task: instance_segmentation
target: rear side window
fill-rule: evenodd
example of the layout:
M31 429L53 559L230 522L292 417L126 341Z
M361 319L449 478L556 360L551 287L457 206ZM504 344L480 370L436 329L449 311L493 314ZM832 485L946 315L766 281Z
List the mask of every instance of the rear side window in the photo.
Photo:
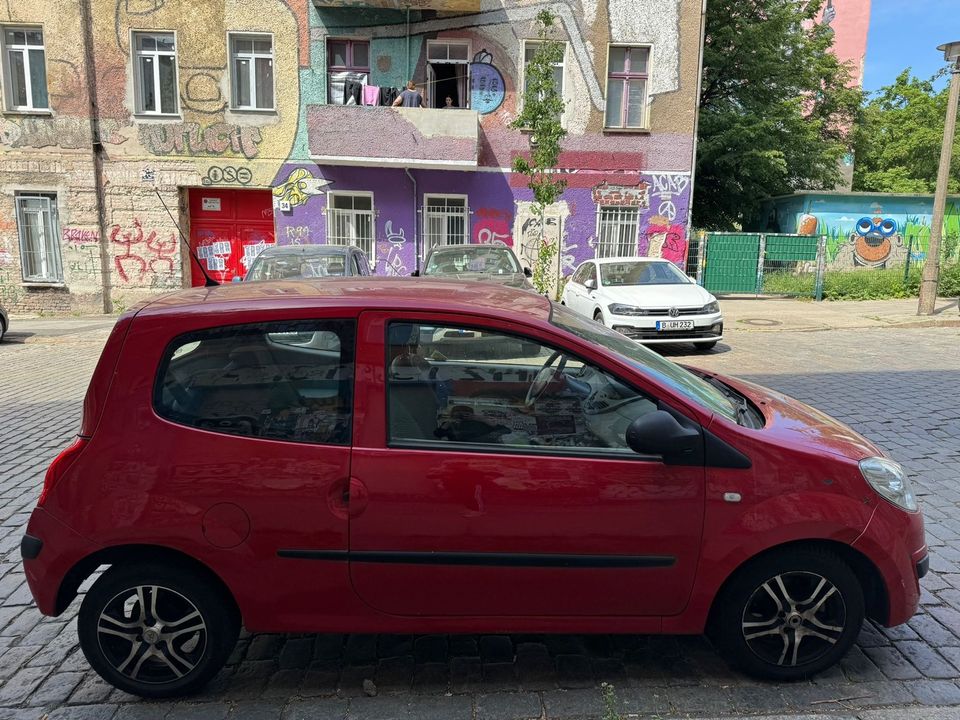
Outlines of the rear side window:
M158 415L179 424L227 434L296 442L345 445L350 443L353 382L355 323L343 320L269 323L209 329L178 336L166 349L155 384L154 405Z

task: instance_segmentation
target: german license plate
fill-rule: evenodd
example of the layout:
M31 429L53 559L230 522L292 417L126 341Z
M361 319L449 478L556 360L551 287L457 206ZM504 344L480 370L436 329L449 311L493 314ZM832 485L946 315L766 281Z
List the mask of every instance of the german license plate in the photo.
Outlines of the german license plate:
M694 320L668 320L666 321L656 321L656 331L685 330L694 330Z

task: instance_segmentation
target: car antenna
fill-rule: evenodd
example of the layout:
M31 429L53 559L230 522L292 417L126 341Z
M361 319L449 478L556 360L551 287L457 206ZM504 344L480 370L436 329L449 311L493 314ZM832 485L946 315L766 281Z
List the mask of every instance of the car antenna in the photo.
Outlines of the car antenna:
M205 279L204 287L208 287L218 286L221 284L210 276L197 256L191 248L182 230L164 201L157 188L155 186L155 192L157 196L171 220L177 229L181 240L186 247L188 253L200 269Z

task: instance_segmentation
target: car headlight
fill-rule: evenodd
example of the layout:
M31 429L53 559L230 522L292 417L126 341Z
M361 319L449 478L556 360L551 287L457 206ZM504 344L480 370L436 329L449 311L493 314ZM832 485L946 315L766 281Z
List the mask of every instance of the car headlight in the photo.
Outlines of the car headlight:
M866 481L883 497L894 504L908 511L915 511L919 508L910 479L899 464L885 458L871 457L860 461L859 466L862 474Z
M716 300L704 306L700 311L705 314L709 314L716 313L720 311L719 303Z
M608 309L611 314L625 316L633 316L646 315L647 311L639 307L622 304L609 304Z

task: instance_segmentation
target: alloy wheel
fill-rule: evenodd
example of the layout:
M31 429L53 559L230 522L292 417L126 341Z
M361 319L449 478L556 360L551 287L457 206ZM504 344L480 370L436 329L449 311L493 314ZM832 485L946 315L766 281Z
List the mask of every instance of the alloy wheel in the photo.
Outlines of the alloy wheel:
M97 638L102 654L116 671L128 678L141 683L158 684L173 682L191 673L203 657L207 641L207 627L203 617L193 602L180 593L160 585L137 585L115 595L101 610L97 623Z
M741 621L743 638L750 650L764 662L783 667L797 667L816 662L830 652L840 639L846 626L847 609L842 594L834 584L821 575L811 572L789 572L776 575L757 587L746 604Z

